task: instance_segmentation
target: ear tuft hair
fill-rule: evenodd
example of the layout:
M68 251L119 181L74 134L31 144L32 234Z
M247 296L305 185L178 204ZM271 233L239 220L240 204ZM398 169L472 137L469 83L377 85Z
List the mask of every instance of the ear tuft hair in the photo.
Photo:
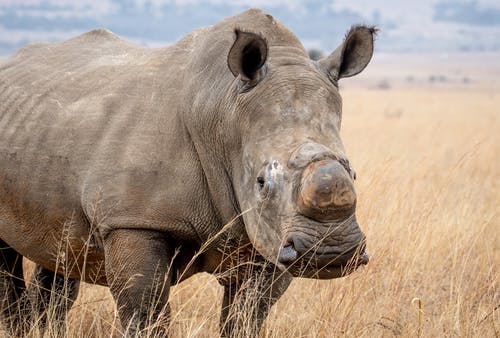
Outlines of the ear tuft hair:
M369 25L359 24L355 24L357 25L352 25L349 30L345 33L344 40L348 38L347 37L355 31L359 29L368 29L373 36L374 40L375 40L377 36L380 31L380 29L374 25Z

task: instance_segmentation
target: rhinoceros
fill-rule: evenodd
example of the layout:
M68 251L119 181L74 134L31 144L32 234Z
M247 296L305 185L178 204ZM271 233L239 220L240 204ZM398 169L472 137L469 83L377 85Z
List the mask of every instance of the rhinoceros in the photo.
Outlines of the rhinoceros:
M368 261L363 234L355 218L354 171L348 160L339 133L343 108L337 81L360 73L372 58L375 27L353 26L337 49L320 61L312 61L296 36L277 20L255 8L194 31L170 47L150 49L127 42L105 29L96 29L61 43L40 43L27 45L0 65L0 298L5 331L16 332L29 315L40 315L41 327L48 302L58 305L54 321L63 323L67 312L77 295L80 281L108 286L117 304L119 318L127 335L154 331L167 335L169 287L199 272L213 273L224 289L220 323L222 335L257 334L271 306L285 292L293 277L329 279L345 276ZM28 287L23 280L22 256L37 264ZM242 298L252 303L251 307L242 306Z

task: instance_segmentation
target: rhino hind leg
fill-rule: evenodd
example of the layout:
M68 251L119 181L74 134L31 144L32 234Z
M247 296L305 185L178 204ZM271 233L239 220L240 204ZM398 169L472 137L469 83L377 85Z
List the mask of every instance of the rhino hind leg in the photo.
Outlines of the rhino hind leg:
M37 325L42 332L50 325L50 333L55 333L59 336L64 336L65 332L67 314L77 297L79 289L79 281L74 279L64 277L37 264L33 273L28 287L26 291L26 298L30 305L30 314L32 325Z
M265 261L260 268L254 266L245 279L236 283L226 283L222 280L220 281L224 288L224 295L220 320L220 329L222 337L258 337L263 323L268 314L270 309L286 290L290 284L292 279L288 273L283 273L274 265Z
M3 329L13 336L19 336L22 332L23 318L25 318L25 303L23 295L25 290L25 283L23 277L22 256L2 240L0 238L0 305L3 324Z

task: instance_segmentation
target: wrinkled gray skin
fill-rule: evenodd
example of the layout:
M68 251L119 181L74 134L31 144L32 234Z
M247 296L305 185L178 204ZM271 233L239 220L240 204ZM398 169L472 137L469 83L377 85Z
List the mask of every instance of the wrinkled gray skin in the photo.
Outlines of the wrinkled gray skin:
M338 278L368 260L364 250L364 237L354 216L356 198L352 182L354 176L339 136L342 104L336 81L361 72L372 56L374 29L361 26L352 28L343 42L330 56L316 63L310 60L297 38L279 22L258 10L249 10L211 26L196 30L174 45L158 49L143 48L124 41L106 30L95 30L62 43L28 45L0 66L0 293L4 323L12 333L19 332L20 318L36 312L42 315L51 296L47 289L65 293L63 297L52 294L52 300L61 304L56 319L62 322L78 291L78 280L109 286L118 305L121 322L131 336L152 324L161 335L167 323L168 287L198 272L214 273L225 289L220 332L228 336L241 332L246 317L252 319L246 333L257 334L270 307L288 287L292 276ZM22 278L22 255L38 264L28 290ZM233 302L237 293L257 306L251 311Z

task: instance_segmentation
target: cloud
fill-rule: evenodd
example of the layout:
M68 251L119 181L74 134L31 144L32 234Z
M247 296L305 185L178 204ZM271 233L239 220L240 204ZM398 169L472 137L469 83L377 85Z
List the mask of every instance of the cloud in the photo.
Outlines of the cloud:
M403 3L398 0L359 0L353 1L340 0L332 2L331 7L337 10L341 10L346 9L354 11L362 15L367 18L371 18L374 12L379 12L381 16L392 19L418 21L427 18L427 20L432 19L432 15L434 11L435 6L444 1L442 0L423 0L407 2ZM456 0L447 2L460 6L471 5L482 10L487 10L491 9L496 10L500 10L500 3L496 0L477 0L473 1L467 0Z
M433 18L438 21L444 21L462 23L471 25L488 26L500 25L500 8L496 8L492 6L481 5L476 2L459 3L455 2L443 2L435 4L435 12Z
M145 44L156 46L163 45L163 41L175 41L196 28L214 23L225 17L235 14L249 7L260 7L274 16L295 32L307 48L318 48L328 51L336 46L349 26L357 23L376 24L382 29L376 47L380 51L440 51L445 52L461 50L500 50L500 3L496 0L422 0L402 3L398 0L303 0L112 0L0 0L0 54L11 53L24 43L34 41L52 41L61 40L96 27L106 27L120 35Z
M368 21L373 21L381 27L380 42L384 47L396 50L404 49L418 51L453 51L465 49L498 49L500 45L500 30L496 27L500 22L500 3L496 0L457 0L452 2L448 0L425 0L405 2L403 6L400 0L358 0L356 1L336 1L330 6L334 10L348 10L358 13ZM479 29L471 26L472 22L483 27Z
M92 9L88 8L86 9L77 10L71 9L46 10L40 9L20 9L14 11L15 15L21 18L43 18L49 20L54 20L59 18L63 19L80 18L87 18L96 17L96 12ZM100 16L107 15L101 12Z
M34 30L12 29L8 29L0 25L0 43L4 44L17 45L21 44L35 41L40 42L61 41L77 35L82 32L79 30Z
M65 17L99 16L101 17L117 13L121 8L120 3L112 0L102 0L98 1L92 0L81 0L77 1L67 0L0 0L0 8L9 9L14 9L18 14L26 17L30 16L37 17L44 17L48 18Z
M284 7L291 9L295 9L302 8L306 1L296 0L234 0L230 1L226 0L134 0L134 3L137 7L142 8L149 6L156 8L160 8L167 5L180 6L189 6L212 5L221 5L235 7L265 7L267 8Z

